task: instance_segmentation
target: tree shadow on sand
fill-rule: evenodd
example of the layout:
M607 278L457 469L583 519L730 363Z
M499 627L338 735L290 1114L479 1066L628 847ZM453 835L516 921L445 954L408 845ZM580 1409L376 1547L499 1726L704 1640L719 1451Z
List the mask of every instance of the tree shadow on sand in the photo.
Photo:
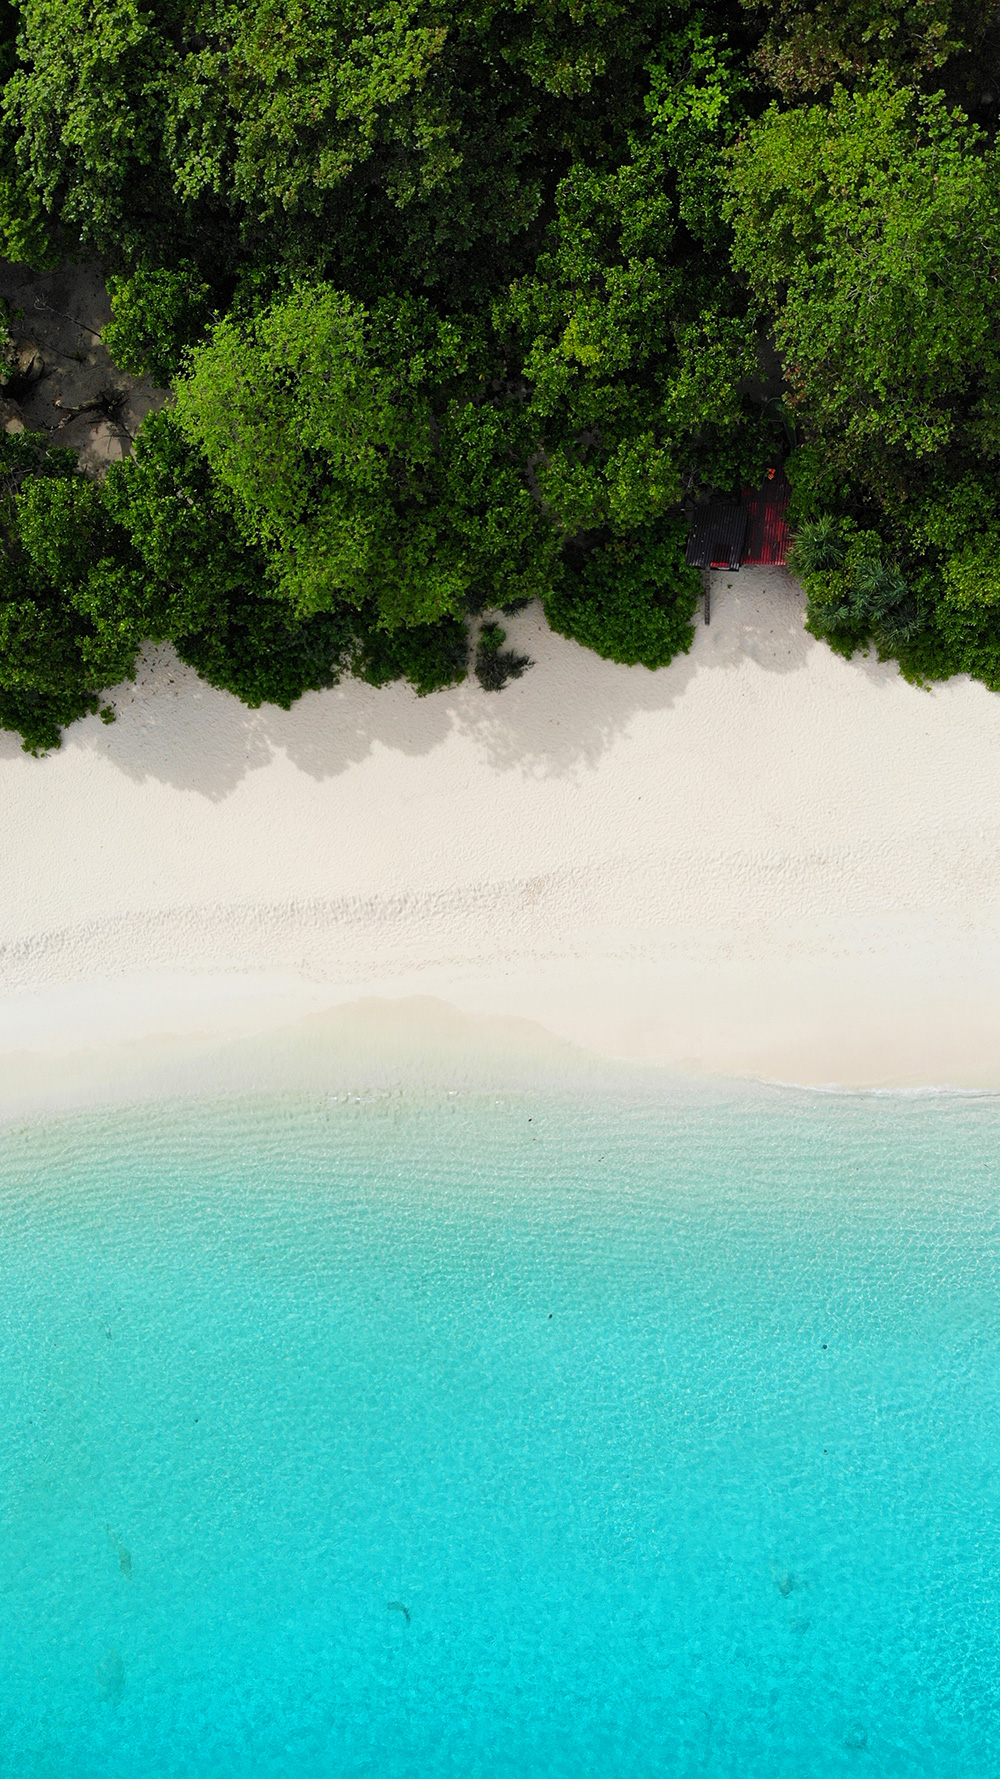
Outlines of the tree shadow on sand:
M148 650L134 680L110 694L119 718L112 727L90 718L68 731L63 745L100 753L130 779L160 781L220 802L247 776L282 754L307 775L320 781L343 774L379 748L412 756L429 755L456 733L472 738L497 770L532 777L571 777L588 771L642 716L671 710L706 670L739 671L749 661L768 673L790 674L802 670L819 644L804 630L802 593L782 570L743 570L740 575L714 574L711 625L705 626L699 609L692 650L656 672L604 662L572 641L553 635L537 607L507 621L511 644L536 662L526 676L498 693L483 692L473 679L454 689L420 698L404 683L377 690L355 681L303 697L288 713L268 705L255 712L204 683L166 647ZM896 666L859 655L853 665L878 684L897 679ZM18 737L0 734L0 759L19 752Z
M792 673L804 668L817 648L827 648L805 629L805 593L784 568L745 568L739 571L715 571L712 576L712 624L696 642L700 666L735 670L749 660L767 672ZM879 662L874 649L856 653L850 660L850 667L862 673L871 684L887 685L899 679L899 668L894 660Z
M321 781L340 776L380 749L411 756L429 756L456 734L471 739L497 770L537 777L568 776L592 768L641 713L667 710L684 692L698 668L687 656L658 673L601 662L575 644L553 636L538 622L523 627L535 665L522 679L499 693L483 693L473 678L458 687L420 699L405 683L378 690L354 681L300 699L288 713L266 705L255 712L201 682L166 649L150 650L134 682L110 694L118 719L110 728L91 718L69 730L62 745L99 752L130 779L162 781L216 801L226 798L246 776L282 754L306 775Z

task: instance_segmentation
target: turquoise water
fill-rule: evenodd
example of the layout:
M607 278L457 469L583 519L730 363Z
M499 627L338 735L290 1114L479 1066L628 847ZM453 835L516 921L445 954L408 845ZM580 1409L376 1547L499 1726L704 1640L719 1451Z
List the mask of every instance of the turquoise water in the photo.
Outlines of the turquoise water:
M294 1099L81 1116L0 1129L0 1774L25 1779L216 1779L266 1775L446 1779L819 1779L844 1774L983 1779L1000 1771L1000 1103L987 1099L824 1098L759 1090L635 1095Z

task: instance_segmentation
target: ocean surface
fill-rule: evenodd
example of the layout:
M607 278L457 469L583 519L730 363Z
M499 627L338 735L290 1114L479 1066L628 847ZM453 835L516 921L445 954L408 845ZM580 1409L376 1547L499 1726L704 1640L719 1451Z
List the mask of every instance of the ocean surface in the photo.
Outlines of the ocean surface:
M1000 1772L1000 1101L986 1097L827 1096L766 1089L666 1088L644 1081L632 1091L289 1096L69 1115L0 1127L0 1775L28 1779L729 1779L831 1779L835 1775L986 1779Z

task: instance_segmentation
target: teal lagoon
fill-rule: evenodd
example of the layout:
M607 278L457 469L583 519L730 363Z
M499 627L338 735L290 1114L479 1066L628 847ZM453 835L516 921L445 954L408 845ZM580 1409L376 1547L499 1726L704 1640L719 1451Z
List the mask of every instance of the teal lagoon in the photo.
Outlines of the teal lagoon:
M0 1127L0 1775L26 1779L668 1779L825 1779L834 1775L983 1779L1000 1771L1000 1109L995 1098L845 1096L618 1084L606 1093L318 1094L82 1114Z

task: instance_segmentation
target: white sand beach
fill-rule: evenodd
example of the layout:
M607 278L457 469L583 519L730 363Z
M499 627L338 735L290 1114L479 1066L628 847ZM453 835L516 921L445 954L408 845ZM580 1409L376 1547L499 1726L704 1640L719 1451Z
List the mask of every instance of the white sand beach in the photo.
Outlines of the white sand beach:
M406 686L377 691L355 683L306 698L290 712L247 710L157 650L115 698L116 725L90 720L70 730L58 755L32 760L13 735L0 735L0 1065L12 1079L16 1055L54 1055L164 1035L188 1038L259 1031L364 1000L430 997L466 1015L515 1017L598 1055L640 1059L676 1071L755 1076L806 1084L1000 1087L1000 697L962 679L922 691L871 658L844 662L803 632L800 594L782 570L715 574L710 627L699 621L693 652L659 673L613 665L552 634L533 610L508 622L508 635L537 665L498 696L470 684L421 700Z

